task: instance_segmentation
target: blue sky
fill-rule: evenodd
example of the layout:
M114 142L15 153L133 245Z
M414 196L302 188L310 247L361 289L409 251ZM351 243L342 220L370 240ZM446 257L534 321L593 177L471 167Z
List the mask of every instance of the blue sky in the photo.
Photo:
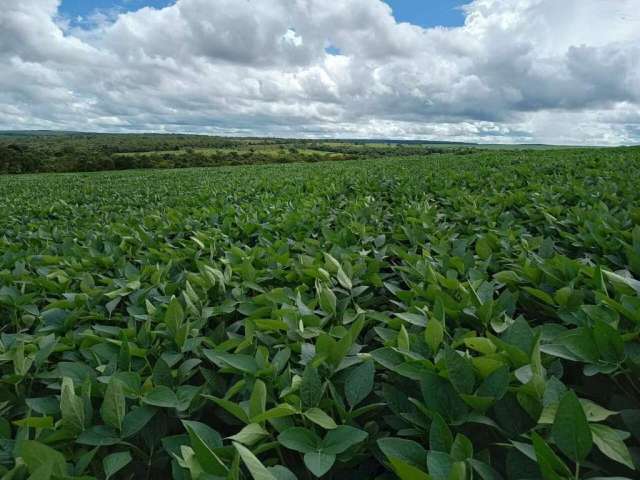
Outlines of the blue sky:
M385 0L392 8L395 16L398 21L407 22L422 26L458 26L464 24L464 16L462 11L456 7L469 3L469 0Z
M108 10L113 8L125 10L136 10L146 6L151 6L160 8L175 2L172 0L63 0L61 6L61 12L65 15L74 18L80 16L84 17L91 14L96 10Z
M393 9L396 20L423 26L460 26L464 21L463 13L458 7L470 2L468 0L385 0ZM74 19L80 16L85 17L98 9L106 10L115 8L125 10L136 10L145 6L151 6L159 8L175 2L171 0L63 0L61 10L63 14Z

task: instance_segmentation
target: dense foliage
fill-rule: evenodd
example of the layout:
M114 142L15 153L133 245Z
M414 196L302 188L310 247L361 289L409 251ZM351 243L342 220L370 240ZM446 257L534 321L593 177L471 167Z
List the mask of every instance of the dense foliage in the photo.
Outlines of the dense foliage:
M501 479L636 478L640 457L640 189L640 159L636 149L478 153L471 155L306 164L63 175L0 177L0 319L0 464L6 479L137 478L284 480L322 478L425 480Z
M444 151L454 149L459 155L473 152L469 146L443 143L419 144L411 142L398 142L386 143L376 142L305 140L266 138L231 138L197 135L149 134L112 134L37 132L0 132L0 174L11 174L45 172L79 172L158 168L178 168L254 164L332 161L355 159L366 159L393 156L425 155Z

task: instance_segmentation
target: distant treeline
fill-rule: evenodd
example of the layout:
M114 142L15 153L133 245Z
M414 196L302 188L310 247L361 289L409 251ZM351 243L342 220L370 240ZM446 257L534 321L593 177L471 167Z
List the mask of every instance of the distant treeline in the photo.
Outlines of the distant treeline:
M450 153L466 154L477 150L468 147L446 148L415 144L372 144L329 141L264 138L234 138L193 135L141 134L104 134L50 133L41 132L37 133L0 133L0 174L11 174L45 172L73 172L157 168L172 168L201 167L246 164L334 161L395 156L426 155L445 152Z

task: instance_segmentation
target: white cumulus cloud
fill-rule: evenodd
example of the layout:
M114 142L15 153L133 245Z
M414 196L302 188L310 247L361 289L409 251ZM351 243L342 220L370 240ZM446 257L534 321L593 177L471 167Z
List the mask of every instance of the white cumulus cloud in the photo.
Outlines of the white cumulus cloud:
M536 142L590 144L638 143L640 136L640 19L637 0L474 0L465 6L466 24L456 28L426 28L396 21L390 6L379 0L179 0L164 9L143 8L134 12L94 15L92 21L77 24L62 16L59 0L3 0L0 17L0 129L46 128L109 131L162 131L297 136L384 137L495 142Z

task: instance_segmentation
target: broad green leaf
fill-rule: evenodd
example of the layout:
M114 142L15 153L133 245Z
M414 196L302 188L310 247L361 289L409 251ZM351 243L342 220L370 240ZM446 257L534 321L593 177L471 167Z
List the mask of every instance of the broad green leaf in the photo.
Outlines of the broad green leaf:
M24 440L19 445L19 449L20 455L31 473L33 473L44 465L50 465L52 475L65 476L67 473L67 467L65 457L58 451L40 442L32 440Z
M255 417L251 418L252 423L260 423L265 421L269 421L280 418L291 416L300 413L297 409L292 406L288 404L281 404Z
M353 287L351 279L348 276L341 267L340 267L337 272L336 277L341 286L350 291Z
M85 426L85 414L83 399L76 395L73 382L70 378L66 377L62 381L60 401L60 409L62 417L62 424L73 433L77 434L84 430Z
M563 478L568 478L571 474L568 468L563 462L537 433L533 432L532 435L532 440L536 459L545 480L557 480Z
M224 352L220 352L204 349L203 354L214 363L233 368L245 373L256 374L258 369L257 363L254 358L248 355L240 354L232 354Z
M466 394L472 393L475 382L475 376L471 362L462 356L450 347L446 346L445 351L445 359L447 367L447 371L449 379L458 392Z
M374 384L374 379L375 369L373 361L366 361L361 364L349 370L349 372L345 379L345 396L347 401L352 408L356 406L366 398L372 391Z
M313 422L322 427L326 429L333 429L337 427L337 425L333 419L322 410L314 407L310 409L303 413L304 416Z
M427 452L421 445L414 441L408 439L387 437L378 440L377 443L379 447L388 459L396 459L416 467L425 468L427 456Z
M451 431L441 415L434 413L429 432L429 446L431 450L446 452L450 452L454 439Z
M395 458L388 458L391 464L396 475L402 480L430 480L431 477L421 470L412 465L406 463L399 459Z
M125 416L126 404L122 384L121 382L112 378L108 384L105 393L103 402L100 411L101 417L106 424L120 430L122 429L122 423Z
M399 332L397 336L397 345L399 350L406 352L410 352L410 341L408 333L403 324L402 326L401 324Z
M317 451L304 453L304 462L306 466L316 477L320 477L329 471L335 462L336 458L335 455Z
M300 385L300 396L303 408L311 408L316 406L319 402L321 398L323 389L322 386L322 382L317 369L311 365L307 365L302 376L302 381Z
M265 412L266 408L267 395L267 391L265 383L259 379L255 381L250 400L250 417L254 417L261 414Z
M322 440L312 431L302 427L291 427L278 435L278 442L286 448L303 453L311 452L317 450Z
M552 433L553 439L556 445L563 453L576 462L583 462L591 450L593 444L592 435L587 419L582 406L577 397L573 391L568 391L562 398L559 405L552 428Z
M449 454L444 452L432 451L427 452L427 466L429 475L435 480L448 480L451 474L453 462Z
M218 448L222 446L222 442L218 433L206 425L199 422L187 421L182 421L189 435L190 442L196 458L199 464L205 472L214 475L225 475L228 469L219 457L214 453L213 449Z
M237 418L245 423L250 423L249 418L244 410L238 404L233 402L229 400L219 398L207 395L201 395L204 397L211 400L226 411Z
M364 441L368 437L368 433L362 430L350 426L342 425L335 429L329 430L322 441L322 450L324 453L336 455L342 453L353 446Z
M254 480L277 480L275 476L269 471L251 451L239 443L236 442L232 443L238 452L243 462L249 471Z
M269 434L263 427L256 423L252 423L244 427L236 434L227 438L237 442L238 442L247 446L251 446L263 438L269 435Z
M141 400L148 405L164 408L179 408L180 404L179 400L174 391L168 387L161 385L156 387Z
M175 337L176 334L182 323L184 319L184 312L182 306L177 298L174 298L169 304L164 317L164 321L170 334L171 334Z
M133 409L123 419L122 437L127 438L133 436L145 427L151 420L155 414L157 410L145 406L141 406Z
M337 301L336 296L331 289L324 285L320 285L317 290L319 301L320 308L326 313L330 315L335 315L337 311Z
M425 330L425 339L427 344L430 348L433 353L436 353L438 349L444 338L444 330L443 326L439 321L432 317L427 323Z
M593 437L593 441L602 453L613 460L622 464L631 469L635 468L631 455L627 447L624 443L617 431L605 425L599 424L591 424L590 427Z
M103 460L103 469L105 474L105 478L108 480L118 472L124 468L132 461L132 455L128 452L118 452L107 455Z
M473 458L473 446L470 440L466 436L462 434L457 434L452 444L450 454L454 461L464 461L468 459Z

